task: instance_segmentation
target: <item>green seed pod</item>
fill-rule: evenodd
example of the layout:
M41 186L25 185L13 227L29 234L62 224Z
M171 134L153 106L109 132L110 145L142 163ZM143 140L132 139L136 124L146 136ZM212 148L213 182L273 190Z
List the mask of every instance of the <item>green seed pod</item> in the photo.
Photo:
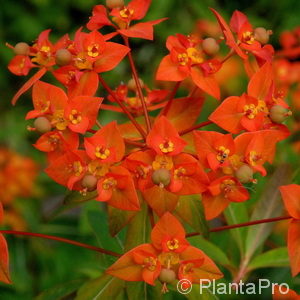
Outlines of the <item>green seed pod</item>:
M38 117L34 122L34 126L38 132L43 133L50 132L52 127L50 122L46 117L40 116L42 117Z
M30 49L29 45L27 43L23 42L20 42L16 44L14 48L14 53L17 55L29 55Z
M88 189L88 191L92 191L96 189L98 180L94 175L88 174L89 175L85 175L82 180L81 183L83 187Z
M275 123L282 123L290 114L289 110L288 109L283 107L279 105L275 105L271 107L269 115L270 119Z
M61 66L68 65L72 60L72 54L68 51L70 50L64 49L60 49L56 52L55 56L55 60L57 65Z
M111 9L122 7L124 6L124 0L106 0L106 6Z
M152 180L154 184L166 186L169 185L171 179L171 175L169 170L162 168L164 169L159 169L153 172L152 176Z
M248 183L252 181L253 179L253 171L251 167L250 168L247 164L243 164L235 173L235 177L242 183Z
M159 276L159 280L163 283L171 283L176 279L176 275L174 271L175 270L169 269L163 268L163 270L162 268Z
M219 52L220 47L216 40L213 38L209 38L211 37L204 39L202 43L202 48L205 53L209 55L214 55Z

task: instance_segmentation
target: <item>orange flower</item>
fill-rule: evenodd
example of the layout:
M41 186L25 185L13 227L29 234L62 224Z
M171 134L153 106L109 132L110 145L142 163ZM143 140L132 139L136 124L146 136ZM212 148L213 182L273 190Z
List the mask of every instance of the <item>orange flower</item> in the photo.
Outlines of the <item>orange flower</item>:
M162 155L173 156L178 154L182 151L186 144L186 143L179 135L175 128L165 116L160 116L156 121L151 131L148 135L146 141L148 146L154 150L158 155Z
M295 291L291 289L287 290L286 287L281 286L280 288L279 285L275 285L274 289L273 300L298 300L300 299L300 295L298 295Z
M300 272L300 246L299 248L300 240L300 196L299 198L300 192L300 185L292 184L279 187L284 203L285 207L287 211L292 218L289 225L287 241L288 249L290 260L292 275L295 276Z
M185 238L185 233L184 229L178 220L169 213L165 213L156 224L151 233L151 244L143 244L134 248L125 254L110 267L105 271L109 274L127 281L144 281L150 284L154 285L155 281L158 277L164 283L163 291L167 291L166 284L175 279L187 278L193 283L199 283L199 279L218 279L222 277L222 274L213 261L200 250L190 245ZM166 273L172 277L170 279L165 276Z

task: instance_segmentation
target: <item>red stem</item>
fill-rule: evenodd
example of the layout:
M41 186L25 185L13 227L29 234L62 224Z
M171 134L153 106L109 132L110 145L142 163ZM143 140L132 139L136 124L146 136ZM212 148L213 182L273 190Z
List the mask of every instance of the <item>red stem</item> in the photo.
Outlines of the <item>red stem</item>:
M145 143L141 143L136 141L133 141L129 139L124 139L125 143L136 146L142 148L143 148L147 145Z
M108 250L94 246L82 243L72 240L55 236L49 235L43 235L45 234L27 232L10 230L0 230L0 233L6 234L19 235L34 237L36 237L53 240L70 244L98 252L116 257L121 257L121 254Z
M141 100L142 105L145 119L147 128L147 132L149 132L151 129L151 125L147 108L143 93L141 87L137 71L135 66L134 61L132 57L131 51L129 51L127 55L129 60L129 61L133 76L134 79L136 84L137 90L139 97ZM129 48L130 48L129 42L127 37L123 36L124 41L126 46Z
M144 139L146 138L146 134L143 129L137 122L135 119L122 102L115 94L110 88L102 77L99 74L99 81L100 81L102 85L106 90L113 98L119 105L131 121L133 124L143 137Z
M194 126L191 127L180 132L179 131L179 135L183 135L188 133L192 131L203 127L209 125L213 123L212 121L207 121L203 122Z
M170 95L167 103L164 109L162 114L165 116L166 116L171 106L173 100L180 86L181 82L182 81L178 81L175 85Z
M218 232L220 231L233 229L242 227L251 226L259 224L268 223L284 220L286 220L292 218L291 216L280 216L282 217L277 217L268 219L264 219L253 221L242 223L232 225L228 225L214 228L209 231L211 232ZM195 232L185 235L187 236L185 237L192 237L197 235L201 235L201 233Z

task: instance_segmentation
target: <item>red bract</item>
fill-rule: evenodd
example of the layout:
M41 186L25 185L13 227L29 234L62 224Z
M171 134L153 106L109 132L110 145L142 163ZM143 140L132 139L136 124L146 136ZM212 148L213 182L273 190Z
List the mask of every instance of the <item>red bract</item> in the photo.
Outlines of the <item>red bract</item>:
M152 21L145 22L141 22L131 25L131 22L142 19L146 14L151 3L151 0L133 0L126 6L112 9L109 14L112 16L112 23L107 15L107 10L105 6L101 5L96 5L93 10L93 14L88 23L87 24L87 28L91 30L96 30L101 28L104 26L112 26L117 29L117 32L124 36L128 37L148 39L153 41L153 26L167 19L165 18L161 19Z
M184 229L177 219L167 212L162 216L153 229L151 233L151 244L143 244L134 248L125 254L107 270L107 273L127 281L144 281L150 284L154 285L156 280L165 269L174 272L175 278L181 279L185 278L191 280L192 283L198 283L200 278L209 280L222 278L222 274L209 257L205 255L202 251L190 245L185 238L185 233ZM164 291L166 291L166 282L164 282Z
M156 80L173 81L181 81L190 76L194 83L202 90L216 98L219 99L220 95L219 87L213 75L213 74L219 70L223 63L215 59L205 59L205 55L203 51L199 50L200 40L192 36L187 37L178 33L177 36L170 36L167 41L167 47L170 52L170 54L164 57L161 62L156 75Z

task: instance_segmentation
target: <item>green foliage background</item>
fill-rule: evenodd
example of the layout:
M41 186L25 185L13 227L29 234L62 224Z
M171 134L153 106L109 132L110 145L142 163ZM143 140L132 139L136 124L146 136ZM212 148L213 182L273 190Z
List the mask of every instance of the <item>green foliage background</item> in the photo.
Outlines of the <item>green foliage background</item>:
M19 41L30 42L36 38L41 31L49 28L53 29L50 38L54 41L67 32L72 35L78 27L82 26L87 22L93 6L105 2L92 0L0 0L0 86L0 144L7 146L33 158L42 165L38 181L39 197L28 199L17 199L16 204L23 214L30 231L59 235L121 252L124 232L115 241L104 234L108 231L105 211L98 203L92 202L65 212L58 212L66 190L53 182L41 171L45 165L45 157L31 146L38 136L27 131L25 127L31 123L24 121L24 116L31 107L31 102L28 94L22 97L13 109L10 103L10 99L26 79L11 75L7 69L7 64L13 55L10 49L5 46L5 42L15 45ZM261 0L257 1L188 0L153 0L146 19L151 20L164 17L170 18L155 28L155 42L132 40L133 52L141 76L147 84L152 85L154 71L162 57L166 54L165 41L168 35L179 33L187 34L193 29L195 20L203 19L215 20L207 7L216 8L227 20L235 9L243 11L256 26L263 26L274 31L271 41L278 48L278 34L284 30L292 29L299 24L300 2L296 0L284 1ZM57 285L63 286L62 290L69 289L70 293L78 289L87 278L96 278L112 262L111 258L83 249L60 243L37 239L8 238L10 252L13 286L0 285L0 299L32 299L41 292ZM289 269L285 267L280 269L263 268L253 274L253 279L268 278L278 282L289 282L296 290L300 285L299 279L291 279ZM237 244L230 244L232 237L229 232L210 236L210 241L216 244L235 263L238 256ZM121 80L128 81L130 74L127 63L122 63L115 71L104 75L111 85L116 86ZM299 160L285 141L280 147L278 162L289 161L295 167L299 166ZM261 179L252 198L245 206L245 212L251 210L265 186L265 179ZM58 287L55 294L44 294L36 299L61 299ZM272 235L270 240L280 246L285 246L284 236ZM171 293L164 299L182 299L177 293ZM107 121L118 116L106 114L102 117ZM248 215L243 219L239 211L240 222L247 221ZM209 247L207 255L214 253ZM95 236L94 230L102 233ZM73 295L63 299L74 299ZM202 241L195 240L196 245ZM221 255L221 260L227 258ZM51 76L47 80L52 81Z

